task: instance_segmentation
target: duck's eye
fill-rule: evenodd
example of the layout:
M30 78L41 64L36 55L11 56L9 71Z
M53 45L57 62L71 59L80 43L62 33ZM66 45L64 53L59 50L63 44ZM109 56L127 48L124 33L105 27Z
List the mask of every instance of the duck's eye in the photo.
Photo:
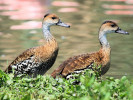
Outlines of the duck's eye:
M56 17L52 17L53 20L58 18Z
M113 24L112 23L111 27L115 27L117 25Z

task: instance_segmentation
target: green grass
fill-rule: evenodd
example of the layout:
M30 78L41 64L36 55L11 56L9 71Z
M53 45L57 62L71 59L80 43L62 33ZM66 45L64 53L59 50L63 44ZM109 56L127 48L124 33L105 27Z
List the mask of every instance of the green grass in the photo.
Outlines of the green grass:
M85 75L79 75L77 79L66 80L62 78L58 78L54 79L52 77L48 76L39 76L36 78L23 78L21 79L17 78L13 78L13 75L11 74L6 74L0 70L0 100L133 100L133 81L128 79L126 76L124 76L120 79L116 79L112 77L109 77L103 80L103 79L98 78L98 77L92 70L86 71ZM73 85L73 82L76 80L80 81L80 84L78 85Z

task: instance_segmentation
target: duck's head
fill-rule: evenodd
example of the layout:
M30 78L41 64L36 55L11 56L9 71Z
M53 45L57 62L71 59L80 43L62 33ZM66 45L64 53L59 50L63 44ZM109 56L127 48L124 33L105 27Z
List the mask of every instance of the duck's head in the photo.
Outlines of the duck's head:
M44 24L48 26L55 25L59 25L60 26L69 28L71 26L69 25L68 25L62 22L57 15L53 14L46 14L45 16L44 14L43 23Z
M128 35L129 33L119 28L119 27L115 22L111 21L105 21L101 26L100 30L102 34L105 33L116 33Z

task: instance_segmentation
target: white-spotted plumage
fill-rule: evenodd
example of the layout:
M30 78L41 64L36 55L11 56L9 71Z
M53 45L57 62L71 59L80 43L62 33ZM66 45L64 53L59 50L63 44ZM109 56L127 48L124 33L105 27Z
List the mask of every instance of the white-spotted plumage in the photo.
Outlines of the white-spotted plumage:
M94 64L93 62L92 64L91 64L86 68L85 69L75 70L75 71L71 73L66 76L66 79L68 79L72 78L73 79L75 75L81 74L79 73L86 74L84 72L89 69L94 69L92 68Z

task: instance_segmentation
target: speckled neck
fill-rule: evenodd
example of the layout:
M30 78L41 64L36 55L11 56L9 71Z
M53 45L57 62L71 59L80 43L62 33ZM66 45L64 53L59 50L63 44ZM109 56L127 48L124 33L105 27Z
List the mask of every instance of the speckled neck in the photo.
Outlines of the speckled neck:
M45 23L42 24L42 25L44 37L45 37L46 41L49 41L54 38L50 32L50 25Z
M99 40L102 47L105 47L110 48L109 42L107 41L106 34L108 34L104 31L99 31Z

